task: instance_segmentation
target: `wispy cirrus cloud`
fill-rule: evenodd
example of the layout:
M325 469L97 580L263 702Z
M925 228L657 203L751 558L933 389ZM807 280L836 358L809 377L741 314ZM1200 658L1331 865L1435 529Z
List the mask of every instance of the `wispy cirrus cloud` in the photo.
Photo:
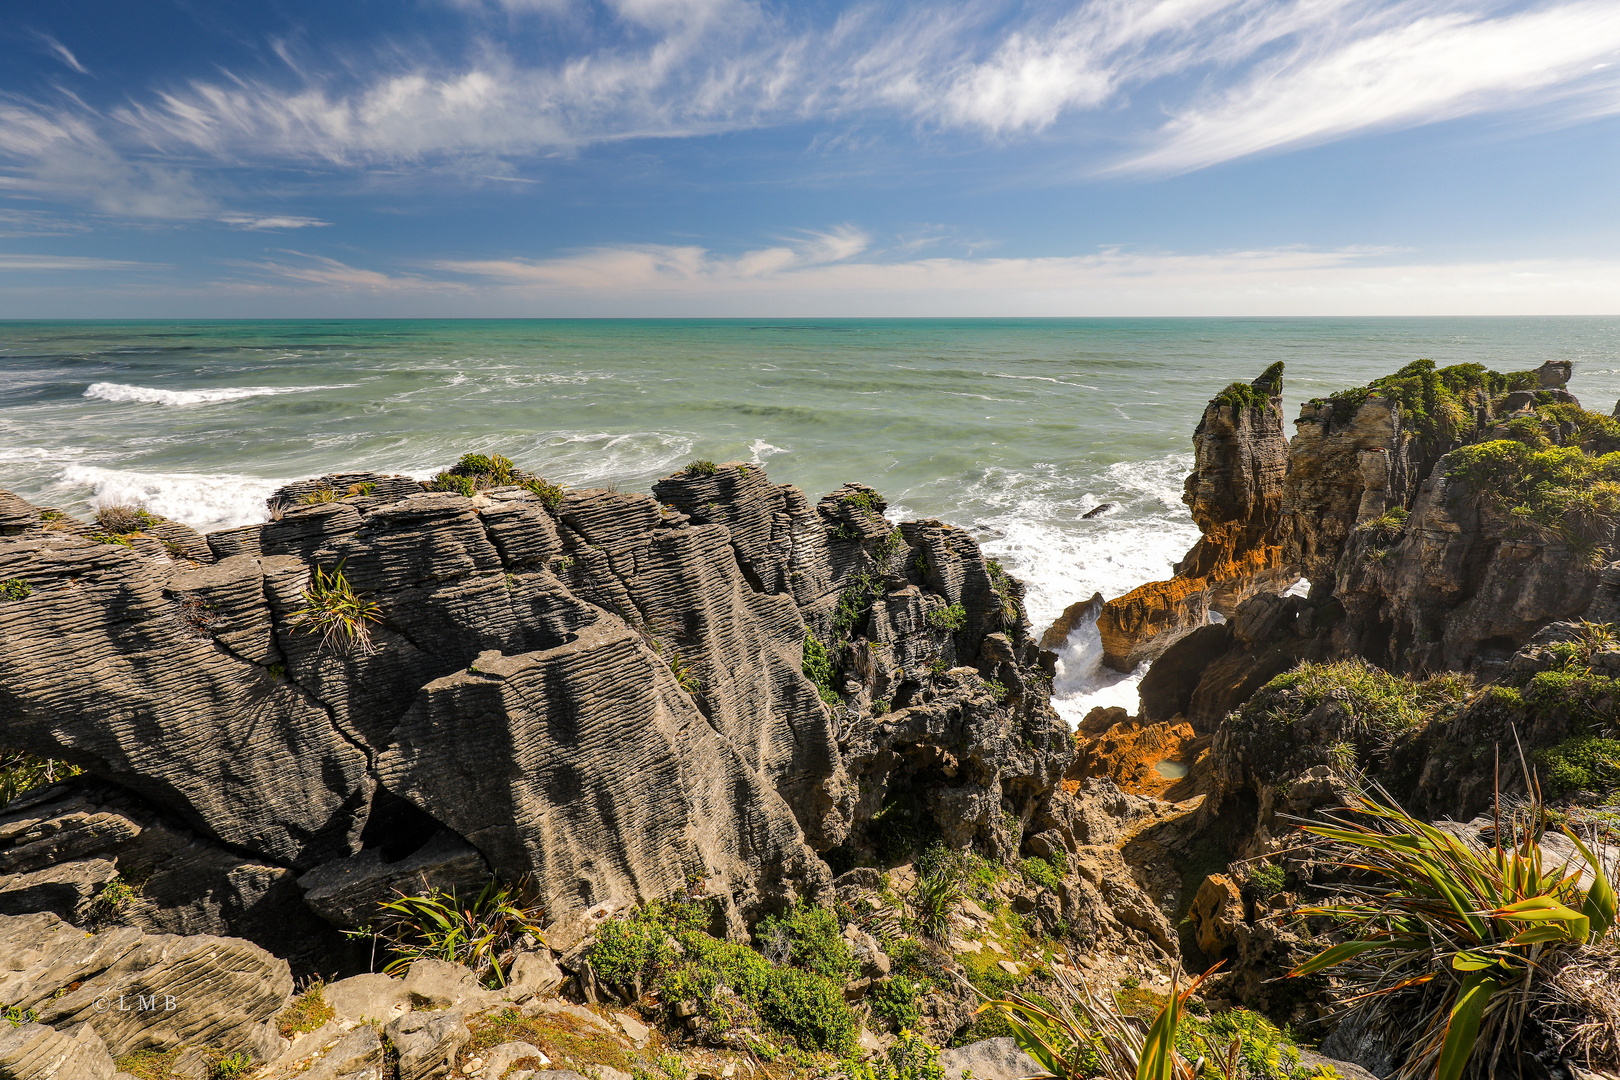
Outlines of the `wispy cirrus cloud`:
M118 271L160 268L162 264L88 257L0 253L0 272L15 271Z

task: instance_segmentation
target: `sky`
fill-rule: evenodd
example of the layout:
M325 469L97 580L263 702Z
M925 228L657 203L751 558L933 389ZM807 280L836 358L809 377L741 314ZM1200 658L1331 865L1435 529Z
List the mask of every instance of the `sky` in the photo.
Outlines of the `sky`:
M1620 3L1615 0L1111 0L941 3L708 0L9 0L0 28L0 318L647 316L1620 314Z

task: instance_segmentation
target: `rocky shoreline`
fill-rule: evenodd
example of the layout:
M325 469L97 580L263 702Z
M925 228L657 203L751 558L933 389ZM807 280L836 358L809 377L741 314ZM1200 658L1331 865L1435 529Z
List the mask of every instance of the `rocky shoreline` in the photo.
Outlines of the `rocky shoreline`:
M1151 1016L1182 974L1227 961L1200 989L1213 1025L1274 1032L1289 1054L1248 1077L1310 1075L1281 1026L1337 1055L1339 1074L1397 1069L1402 1051L1340 1026L1331 978L1278 981L1334 929L1294 914L1346 881L1294 828L1376 781L1416 814L1466 821L1533 786L1498 762L1506 744L1558 774L1548 796L1603 842L1607 750L1570 741L1610 738L1610 640L1593 630L1620 619L1614 462L1620 423L1579 409L1562 363L1510 375L1418 362L1386 380L1306 405L1291 442L1282 432L1281 365L1215 396L1197 428L1186 499L1204 535L1172 578L1100 605L1107 662L1125 668L1151 660L1138 717L1100 710L1071 733L1048 703L1061 627L1038 638L1013 580L962 530L935 520L892 523L880 492L853 482L815 502L751 464L695 462L641 493L561 489L497 456L469 455L430 483L364 472L304 480L274 493L267 523L205 535L128 507L87 522L0 492L0 743L18 773L56 762L0 814L0 1078L524 1076L571 1071L604 1080L799 1074L934 1059L985 1080L1030 1074L985 1000L1090 983ZM377 927L399 897L476 896L488 884L535 922L479 971L426 957L379 975L399 943ZM1569 1076L1548 1019L1519 1059Z

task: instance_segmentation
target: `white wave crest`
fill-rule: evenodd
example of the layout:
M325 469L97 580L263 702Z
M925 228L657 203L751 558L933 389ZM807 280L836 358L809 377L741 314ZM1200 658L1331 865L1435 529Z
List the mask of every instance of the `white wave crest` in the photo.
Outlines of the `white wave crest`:
M58 475L61 483L93 489L95 506L140 505L154 513L205 532L248 525L267 520L266 498L287 481L239 475L162 474L121 471L91 466L71 466Z
M288 387L246 387L199 390L171 390L105 382L97 382L89 385L82 397L113 402L133 402L177 406L212 404L240 400L253 397L347 388L358 384Z

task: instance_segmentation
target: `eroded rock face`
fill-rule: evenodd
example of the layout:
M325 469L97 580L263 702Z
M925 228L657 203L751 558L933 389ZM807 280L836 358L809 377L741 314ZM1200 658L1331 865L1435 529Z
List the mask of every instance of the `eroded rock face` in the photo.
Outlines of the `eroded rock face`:
M1289 470L1289 448L1283 429L1280 364L1245 388L1236 385L1210 401L1194 433L1195 465L1187 479L1183 497L1203 535L1179 565L1172 580L1147 584L1104 605L1098 621L1106 665L1125 672L1163 652L1177 637L1208 622L1210 610L1229 617L1244 598L1266 589L1279 592L1297 577L1284 553L1280 530L1285 475Z
M563 938L566 923L705 883L741 916L777 906L829 880L817 852L854 842L869 817L902 796L960 841L1013 855L1074 751L1046 700L1053 659L1032 642L1019 584L984 559L971 535L934 520L893 525L877 492L852 483L815 504L751 466L732 463L661 480L657 498L594 489L554 495L514 485L466 496L423 491L402 477L341 473L278 491L269 522L170 547L93 543L85 526L0 496L0 576L31 583L27 598L0 602L0 717L7 746L73 762L115 785L86 804L37 811L83 850L56 850L26 885L46 900L18 900L83 920L88 901L155 838L184 835L203 869L241 887L235 900L212 886L164 908L179 929L248 932L238 915L304 881L314 910L345 927L402 875L532 874ZM314 574L337 573L377 614L366 644L327 643L306 624ZM829 666L820 687L806 675L807 635L824 644ZM121 791L139 795L141 811L99 809ZM467 858L424 854L434 836Z
M49 914L0 917L0 955L8 959L0 974L0 1002L37 1013L41 1023L62 1032L87 1023L114 1058L139 1050L165 1050L178 1045L208 1045L249 1052L262 1060L279 1051L279 1037L269 1022L290 1000L294 982L287 964L245 940L207 936L148 935L128 926L89 936Z

